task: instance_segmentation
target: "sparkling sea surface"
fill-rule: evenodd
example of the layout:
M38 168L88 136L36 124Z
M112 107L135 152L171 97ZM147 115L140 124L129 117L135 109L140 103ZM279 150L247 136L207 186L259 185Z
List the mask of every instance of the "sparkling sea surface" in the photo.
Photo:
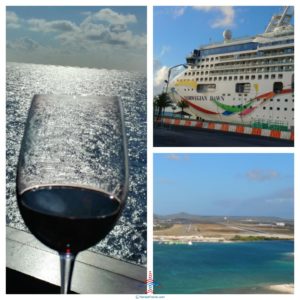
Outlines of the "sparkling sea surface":
M262 241L260 242L213 243L195 243L192 245L183 244L173 245L154 243L154 280L158 286L154 288L155 294L201 294L212 293L216 294L231 293L257 293L263 289L266 285L294 283L294 241Z
M146 148L147 144L146 111L147 92L146 87L146 76L140 73L115 70L81 68L60 66L13 63L7 63L7 70L6 124L7 144L7 169L6 173L7 189L7 213L6 221L8 226L27 231L18 209L16 197L16 167L28 111L34 94L94 95L105 96L119 96L124 106L126 132L128 141L129 161L130 166L129 173L129 192L126 206L121 217L112 232L102 241L90 250L128 261L144 265L146 261L147 222L146 217Z

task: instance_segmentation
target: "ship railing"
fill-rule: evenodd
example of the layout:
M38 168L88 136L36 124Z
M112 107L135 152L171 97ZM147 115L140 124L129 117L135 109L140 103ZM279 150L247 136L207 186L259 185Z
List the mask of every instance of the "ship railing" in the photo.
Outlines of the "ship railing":
M220 57L219 60L220 61L231 61L247 59L253 59L266 57L273 56L282 56L287 55L294 54L294 49L290 50L292 51L281 52L267 53L265 54L257 53L254 55L250 55L244 56L246 55L240 56L236 55L233 57L229 58L223 57L225 58Z
M255 63L247 64L235 65L219 66L215 66L214 69L225 69L229 68L232 69L233 67L236 68L240 69L241 68L248 68L260 66L270 66L285 65L289 65L294 64L294 61L285 62L283 61L280 61L276 62L265 62Z
M209 75L213 75L211 76L217 75L240 74L244 74L265 73L284 72L290 72L294 70L294 66L290 66L289 68L286 67L281 70L277 69L271 70L251 70L237 69L231 70L233 69L227 70L222 70L210 71Z

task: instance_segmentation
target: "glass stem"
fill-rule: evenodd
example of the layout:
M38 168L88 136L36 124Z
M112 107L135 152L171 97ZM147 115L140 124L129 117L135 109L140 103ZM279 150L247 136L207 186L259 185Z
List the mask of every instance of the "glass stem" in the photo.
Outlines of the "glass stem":
M61 294L68 294L69 291L71 286L71 281L74 264L76 255L75 255L71 253L60 253L60 257L61 277Z

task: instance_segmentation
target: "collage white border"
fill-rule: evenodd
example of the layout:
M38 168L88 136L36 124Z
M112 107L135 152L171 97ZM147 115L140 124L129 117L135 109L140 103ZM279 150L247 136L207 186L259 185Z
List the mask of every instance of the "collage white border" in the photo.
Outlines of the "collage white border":
M295 0L277 1L279 0L264 0L263 2L258 0L233 0L235 1L216 0L212 2L208 0L113 0L106 1L98 0L0 0L0 63L1 67L0 76L0 97L1 101L0 116L0 147L1 151L0 160L0 193L2 205L0 211L0 263L2 268L0 272L0 295L8 297L24 297L28 300L31 295L5 295L5 268L6 264L5 259L5 201L6 197L5 192L5 101L5 91L6 61L5 56L6 46L5 16L6 6L107 6L147 6L147 79L148 93L147 110L148 114L147 155L147 196L148 252L148 270L153 272L153 249L152 245L153 223L153 153L294 153L295 174L294 178L295 194L295 290L294 295L242 295L243 299L255 297L257 300L262 299L289 299L297 297L300 293L300 279L299 266L297 262L299 255L299 226L297 218L300 214L296 212L300 207L297 202L297 198L299 194L299 164L300 160L298 157L300 152L298 135L300 122L296 120L300 117L296 98L295 105L295 115L299 115L295 119L295 148L276 147L272 148L250 147L231 147L221 148L217 147L169 148L153 148L153 121L152 117L153 81L153 6L205 6L213 4L215 6L227 5L242 6L263 6L276 5L280 6L289 5L295 6L295 42L296 54L299 47L299 40L298 27L299 11L300 4ZM241 295L164 295L163 299L240 299ZM96 297L102 299L123 299L157 299L159 295L104 295L85 295L85 297ZM296 55L295 63L296 73L295 94L298 95L298 85L299 63ZM43 297L50 297L54 295L43 295Z

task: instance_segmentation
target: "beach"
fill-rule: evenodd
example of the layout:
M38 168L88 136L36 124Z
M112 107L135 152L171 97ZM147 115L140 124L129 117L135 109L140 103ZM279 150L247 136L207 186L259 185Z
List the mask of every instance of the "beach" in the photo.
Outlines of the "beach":
M271 293L273 292L276 293L289 294L293 294L294 292L294 284L279 284L277 285L270 285L265 287L265 289Z

